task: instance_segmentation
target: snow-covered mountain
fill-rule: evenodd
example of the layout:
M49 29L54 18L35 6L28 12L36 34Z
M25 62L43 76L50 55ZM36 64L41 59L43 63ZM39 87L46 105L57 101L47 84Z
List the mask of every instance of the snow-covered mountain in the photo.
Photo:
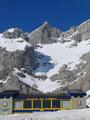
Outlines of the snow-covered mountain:
M43 92L45 93L50 92L57 93L55 92L60 93L62 90L70 88L79 89L89 90L90 88L90 78L89 80L90 74L90 24L90 20L88 20L76 27L71 27L68 31L64 32L56 28L51 26L48 22L46 22L38 28L30 33L24 32L20 29L16 28L13 28L9 29L2 33L0 33L0 91L2 91L8 89L15 89L21 91L19 92L28 93L35 93L39 94Z

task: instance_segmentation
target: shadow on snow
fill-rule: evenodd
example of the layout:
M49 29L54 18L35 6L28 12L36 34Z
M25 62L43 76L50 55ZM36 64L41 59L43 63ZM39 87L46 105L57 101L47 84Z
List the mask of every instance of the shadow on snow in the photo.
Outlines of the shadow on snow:
M40 52L35 51L37 52L35 52L36 56L36 57L40 65L39 66L36 70L36 72L42 72L47 73L49 70L54 68L54 63L52 61L51 57Z

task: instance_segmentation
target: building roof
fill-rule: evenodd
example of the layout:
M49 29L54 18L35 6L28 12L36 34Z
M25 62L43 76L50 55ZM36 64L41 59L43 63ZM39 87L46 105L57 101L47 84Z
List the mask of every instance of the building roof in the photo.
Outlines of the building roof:
M64 99L70 99L72 95L73 96L76 97L80 96L81 97L86 96L86 92L85 92L81 90L69 89L71 90L66 91L68 92L57 94L49 94L51 93L46 94L42 93L44 94L20 94L19 91L15 90L7 90L3 92L0 93L0 98L2 98L7 97L5 98L13 97L15 99L21 99L34 98L45 98L43 99L47 98L51 98Z
M68 94L75 97L80 96L81 97L86 96L86 92L82 90L78 89L69 89L68 92Z
M72 97L67 93L53 94L48 94L50 93L46 94L20 94L19 91L13 90L8 90L0 93L0 98L2 98L7 97L5 98L13 97L15 99L21 99L34 98L45 98L43 99L47 98L51 98L64 99L69 99Z
M6 98L18 96L17 95L20 93L16 90L6 90L0 93L0 98L2 98L6 97Z
M50 95L52 94L48 95L50 94L46 94L34 95L36 94L33 95L29 94L31 95L27 95L23 94L25 95L21 94L19 95L14 97L14 99L21 99L34 98L39 98L37 99L41 98L45 98L43 99L47 98L51 98L64 99L70 99L72 97L70 95L62 93L63 94L57 95Z

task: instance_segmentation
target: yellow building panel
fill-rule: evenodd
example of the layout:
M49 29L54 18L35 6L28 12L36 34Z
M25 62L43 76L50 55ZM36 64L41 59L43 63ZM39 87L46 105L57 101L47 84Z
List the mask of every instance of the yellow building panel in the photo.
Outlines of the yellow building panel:
M24 100L22 100L22 111L24 108Z
M63 108L62 101L61 99L60 101L60 108L62 109Z
M44 111L43 106L43 100L45 99L41 99L41 107L40 111Z
M33 109L33 102L34 100L32 98L32 111Z
M52 100L54 99L51 99L51 110L52 108Z
M72 109L72 99L70 99L70 109Z

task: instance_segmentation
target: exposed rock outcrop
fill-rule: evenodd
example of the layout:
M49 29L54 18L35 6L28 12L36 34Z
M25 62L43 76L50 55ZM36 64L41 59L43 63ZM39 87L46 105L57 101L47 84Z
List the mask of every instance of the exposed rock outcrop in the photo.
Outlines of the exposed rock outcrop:
M56 41L57 40L53 38L58 38L60 36L61 32L59 29L49 26L51 25L47 22L44 23L44 24L34 31L28 34L30 35L28 35L30 43L34 44L32 45L36 47L37 44L41 43L45 44L52 43Z
M2 84L0 84L0 92L7 90L17 90L21 93L26 94L42 94L42 92L34 88L27 85L20 81L14 76L12 75L7 81L6 83Z
M81 41L90 39L90 20L88 20L84 22L83 23L76 27L77 34L76 34L71 38L73 39L77 42L80 42Z
M25 51L20 51L18 50L14 52L10 52L5 50L6 49L0 49L0 79L2 79L6 77L7 76L12 73L14 67L19 68L17 69L25 68L27 73L30 74L31 74L31 70L33 70L37 67L38 63L35 57L34 50L34 48L30 46L31 47L27 46L26 45Z
M77 32L78 30L81 35L81 40L86 40L90 39L90 20L88 20L84 22L78 26L77 27Z
M17 28L12 28L7 30L3 33L3 37L7 39L13 39L20 38L20 37L24 39L25 40L29 41L28 34L29 33L24 33L21 29Z
M59 79L61 83L61 80L63 84L68 81L69 82L76 79L76 77L73 72L73 71L68 70L66 65L63 65L62 68L61 67L57 74L53 75L51 78L51 80L56 81L54 80L58 80L59 83Z
M76 27L74 26L75 27L71 27L68 31L61 33L60 37L66 37L64 38L71 36L75 31L76 33Z

